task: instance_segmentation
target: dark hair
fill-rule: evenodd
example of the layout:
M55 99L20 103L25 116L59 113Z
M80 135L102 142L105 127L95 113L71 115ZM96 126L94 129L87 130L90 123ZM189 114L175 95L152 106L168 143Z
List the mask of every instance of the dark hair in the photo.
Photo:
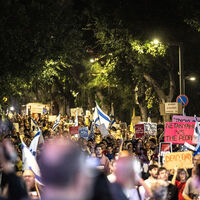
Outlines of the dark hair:
M53 186L60 187L64 187L74 183L76 179L76 177L80 171L82 166L81 166L80 162L82 154L79 148L73 145L70 149L70 151L66 149L66 151L64 148L65 153L62 154L57 162L57 163L50 164L46 162L45 153L41 152L41 157L39 161L39 165L41 172L43 184Z
M155 168L158 168L158 165L155 165L153 164L148 167L148 171L150 171Z
M165 170L166 171L168 170L164 167L160 167L159 169L158 167L158 176L160 172Z
M102 143L98 144L95 146L95 151L99 146L102 150L101 144Z
M176 179L180 181L180 174L181 172L185 172L186 176L186 181L188 176L187 177L187 173L185 169L178 169L178 171Z

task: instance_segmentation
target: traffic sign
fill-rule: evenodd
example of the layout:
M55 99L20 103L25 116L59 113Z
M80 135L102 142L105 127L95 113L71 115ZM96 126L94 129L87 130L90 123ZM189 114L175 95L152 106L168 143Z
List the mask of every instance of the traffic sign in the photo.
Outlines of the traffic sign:
M177 103L181 103L183 107L186 107L188 105L189 101L187 96L185 95L179 95L176 100Z

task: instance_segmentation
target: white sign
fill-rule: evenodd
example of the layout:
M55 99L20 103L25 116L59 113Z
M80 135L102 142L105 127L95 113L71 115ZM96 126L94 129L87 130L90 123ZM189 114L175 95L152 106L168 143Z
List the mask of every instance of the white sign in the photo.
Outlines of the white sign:
M103 137L107 137L105 136L109 135L109 133L106 128L105 124L102 124L98 126L98 128L100 131Z
M49 115L49 122L54 122L56 120L57 116L55 115Z
M76 107L78 108L72 108L70 109L71 115L72 116L76 117L74 116L76 116L76 111L78 114L78 116L82 116L83 110L84 109L80 108Z
M165 103L165 113L168 114L174 114L178 113L178 103L174 102L168 102L170 103Z
M149 135L156 136L157 134L157 123L145 122L141 122L137 124L141 124L144 126L143 130L144 128L144 133L145 135Z

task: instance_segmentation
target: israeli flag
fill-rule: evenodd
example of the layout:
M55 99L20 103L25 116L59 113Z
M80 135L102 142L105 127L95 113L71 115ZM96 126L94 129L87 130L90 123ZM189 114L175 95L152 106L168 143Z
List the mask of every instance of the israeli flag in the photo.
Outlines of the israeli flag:
M193 140L192 141L193 143L197 143L196 149L194 150L197 150L200 144L200 136L199 125L196 115L194 116L195 118L195 126L193 136Z
M22 143L22 156L23 166L23 170L28 169L32 170L35 176L35 179L38 184L43 185L42 182L41 178L40 171L38 164L35 158L26 145L23 141L21 141Z
M36 156L37 148L41 133L41 130L39 130L36 134L31 142L30 146L29 147L30 152L34 155L32 156Z
M99 123L102 124L104 124L107 129L108 129L109 126L111 121L109 116L104 113L98 105L96 102L96 104L97 114L99 119Z
M75 127L79 126L78 125L78 111L76 111L75 123Z
M57 128L61 120L60 119L60 113L59 113L56 119L52 128L53 131Z
M95 110L93 114L93 121L95 125L95 126L99 126L100 125L100 121L99 118L100 120L97 109L95 106Z
M36 128L37 133L40 129L39 126L36 121L32 118L31 119L33 122Z

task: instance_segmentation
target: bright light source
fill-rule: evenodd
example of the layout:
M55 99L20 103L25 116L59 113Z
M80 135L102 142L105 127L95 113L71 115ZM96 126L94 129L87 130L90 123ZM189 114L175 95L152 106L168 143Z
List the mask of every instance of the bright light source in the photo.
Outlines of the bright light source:
M91 64L92 63L96 61L92 58L93 59L90 59Z
M14 111L15 109L12 105L10 108L10 111Z
M195 81L196 79L196 77L189 77L190 82L191 81Z
M155 39L154 41L153 39L153 42L156 46L159 42L159 40Z

